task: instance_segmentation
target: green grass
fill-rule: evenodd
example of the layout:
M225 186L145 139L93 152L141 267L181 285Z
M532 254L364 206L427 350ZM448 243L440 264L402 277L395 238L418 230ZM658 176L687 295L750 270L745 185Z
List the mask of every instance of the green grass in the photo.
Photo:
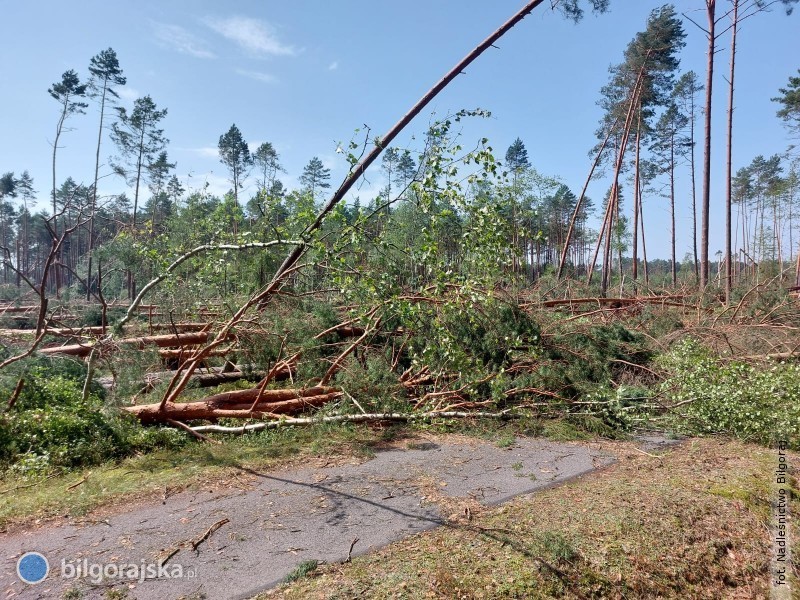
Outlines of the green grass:
M319 567L319 561L311 559L301 562L293 571L286 576L285 581L288 583L294 582L307 577Z

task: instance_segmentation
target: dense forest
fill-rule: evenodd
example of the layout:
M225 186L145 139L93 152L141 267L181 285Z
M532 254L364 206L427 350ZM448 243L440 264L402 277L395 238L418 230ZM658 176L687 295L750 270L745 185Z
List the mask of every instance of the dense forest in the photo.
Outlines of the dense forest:
M794 2L734 1L723 6L711 0L702 3L706 23L688 22L669 4L653 10L644 29L632 38L595 97L603 112L588 159L585 186L571 189L554 173L542 173L531 162L523 139L497 151L488 139L466 140L458 125L490 116L483 108L434 117L417 148L394 147L392 140L450 80L538 5L533 1L465 58L384 137L364 128L336 149L350 164L350 174L337 189L320 157L310 158L292 190L285 185L281 156L269 141L253 149L235 123L219 136L218 152L231 186L223 197L183 186L170 157L165 108L145 94L129 110L120 105L118 89L126 83L123 62L111 47L91 58L86 73L70 69L48 87L53 114L52 178L35 182L28 172L6 172L0 181L0 250L2 254L0 384L8 399L0 428L0 456L6 465L35 464L57 469L136 452L176 433L140 424L170 425L201 440L245 419L254 429L278 426L315 407L323 418L345 420L487 417L512 418L526 411L544 417L574 419L606 432L655 419L692 431L728 431L768 442L781 434L800 444L796 407L782 413L765 389L764 357L792 358L796 351L796 292L800 282L800 157L776 142L775 154L731 165L736 39L739 23L777 5L790 11ZM711 120L713 69L722 57L716 44L729 35L728 148L711 147ZM73 128L89 128L98 135L89 182L61 170L62 142ZM771 91L777 114L792 134L800 130L800 78L788 72L786 87ZM644 198L669 206L670 257L648 258L648 227L665 227L644 210ZM726 215L710 215L711 152L728 155ZM680 58L688 35L704 35L708 43L708 73L683 71ZM678 256L676 205L691 206L691 253ZM350 189L369 169L383 190L364 200ZM796 394L800 378L791 361L772 370ZM725 226L726 251L710 255L708 230ZM103 180L111 175L125 181L127 193L104 195ZM611 183L603 197L587 197L588 184L601 177ZM568 18L580 19L584 7L577 1L559 5ZM751 380L746 397L730 396L743 376ZM763 418L741 418L763 404ZM594 0L590 8L603 12L608 2ZM100 121L86 114L94 106Z

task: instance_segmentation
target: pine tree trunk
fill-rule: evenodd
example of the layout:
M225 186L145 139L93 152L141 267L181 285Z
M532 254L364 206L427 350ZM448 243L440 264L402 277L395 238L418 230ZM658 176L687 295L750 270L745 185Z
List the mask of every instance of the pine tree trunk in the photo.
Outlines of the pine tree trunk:
M726 222L725 237L725 264L724 289L726 306L731 301L732 281L732 247L731 243L732 233L732 140L733 125L735 63L738 23L739 0L733 0L732 31L729 80L727 135L726 178L726 206L725 210Z
M637 200L640 181L640 157L641 135L641 108L640 106L638 117L636 139L636 147L634 171L634 198L632 252L632 277L634 284L634 292L636 289L636 283L638 276L638 236L639 214L639 203Z
M695 113L694 94L693 92L691 97L690 118L690 160L692 208L692 229L693 251L694 269L696 282L699 283L700 278L699 271L697 229L696 184L695 144Z
M709 234L710 200L711 154L712 96L715 48L716 37L715 32L716 19L715 18L716 0L706 0L708 23L707 76L706 83L705 113L704 117L705 123L704 146L703 179L702 206L700 283L702 289L709 284Z
M95 219L97 202L97 188L99 176L99 165L102 136L104 117L104 109L107 90L107 80L104 84L101 99L100 123L98 133L96 152L96 158L92 196L89 219L88 261L87 268L86 291L86 302L90 301L93 276L93 260Z
M646 243L645 228L643 210L643 199L642 201L643 192L640 180L640 188L635 193L637 200L636 200L639 205L639 213L641 230L642 244L643 267L645 284L649 286L649 273L646 249Z

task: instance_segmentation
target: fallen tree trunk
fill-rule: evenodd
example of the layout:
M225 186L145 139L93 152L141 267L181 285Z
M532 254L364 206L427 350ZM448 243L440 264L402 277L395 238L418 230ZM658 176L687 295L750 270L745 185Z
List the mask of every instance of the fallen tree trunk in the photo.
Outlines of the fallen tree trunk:
M153 336L146 336L119 340L115 343L122 346L131 346L141 349L152 345L162 348L173 348L203 344L207 342L212 335L208 332L196 332L192 333L169 334ZM75 344L43 348L38 351L46 355L58 354L84 357L89 355L94 345L82 344ZM163 355L167 357L175 357L168 351ZM173 351L178 357L181 351ZM235 337L231 334L229 338Z
M546 300L540 303L531 303L526 306L533 306L538 305L546 307L567 306L583 304L612 305L628 305L644 303L656 304L668 306L685 307L695 308L693 306L669 301L686 297L681 295L670 295L668 296L657 296L620 298L610 298L602 297Z
M143 423L156 423L169 421L212 420L220 418L261 418L266 416L282 414L295 414L308 408L319 407L342 396L341 392L332 388L324 387L316 387L303 390L261 390L257 388L222 393L211 396L201 401L185 403L167 403L162 406L158 403L124 408L125 411L135 416Z
M208 425L192 427L192 431L198 433L226 433L241 434L286 426L302 426L320 423L363 422L378 422L382 421L403 422L418 420L429 420L437 418L486 418L506 420L517 418L519 416L505 411L496 413L486 412L464 412L444 411L446 412L406 413L384 413L328 416L322 417L296 418L284 418L273 421L253 424L246 424L240 427L233 427L214 425Z

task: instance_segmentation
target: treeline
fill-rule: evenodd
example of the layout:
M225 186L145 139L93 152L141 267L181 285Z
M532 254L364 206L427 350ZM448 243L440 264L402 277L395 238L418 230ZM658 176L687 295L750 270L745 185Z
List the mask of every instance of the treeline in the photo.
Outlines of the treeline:
M72 69L47 89L57 108L47 208L32 209L42 197L29 173L6 172L0 179L0 246L5 300L14 298L27 288L60 296L65 289L88 298L135 296L141 283L162 272L173 259L201 244L243 245L295 239L316 244L315 287L332 283L321 274L328 268L339 280L377 263L405 286L432 281L430 256L456 272L476 263L491 247L495 273L508 281L532 282L547 274L598 277L601 295L616 280L678 284L680 277L706 286L714 276L728 295L733 285L783 273L797 256L798 160L791 152L756 158L730 176L728 251L709 256L709 149L710 97L696 72L680 72L679 55L687 34L672 4L653 10L644 29L632 39L599 95L603 113L586 183L580 191L534 169L522 140L517 138L499 160L485 139L466 154L449 129L453 120L485 114L461 112L430 127L423 149L386 148L382 158L383 190L375 198L357 199L338 207L316 241L303 237L331 186L330 171L317 156L304 167L297 189L288 189L281 178L286 173L276 148L267 141L253 151L236 124L218 138L219 159L227 169L231 190L222 197L183 187L168 153L169 141L160 125L168 113L148 95L134 101L131 111L119 105L119 88L127 83L113 48L91 58L85 81ZM217 259L199 258L184 265L183 276L200 290L247 291L264 284L281 259L281 250L273 249L246 256L223 254ZM59 174L59 142L92 102L100 114L91 182L85 184ZM670 259L648 261L645 203L666 202L670 216ZM733 2L732 10L718 16L709 2L709 52L720 34L711 27L729 18L734 42L739 21L764 11L763 3ZM800 77L792 77L774 100L781 105L778 115L791 131L800 128ZM113 174L125 180L130 192L109 197L98 194L102 157L109 155ZM678 258L677 214L679 206L691 207L691 249L681 262ZM611 179L610 189L597 203L586 195L590 181L601 176ZM354 166L362 146L354 142L340 152ZM359 252L335 268L332 252L348 253L357 247ZM705 137L702 160L697 154L703 128Z

